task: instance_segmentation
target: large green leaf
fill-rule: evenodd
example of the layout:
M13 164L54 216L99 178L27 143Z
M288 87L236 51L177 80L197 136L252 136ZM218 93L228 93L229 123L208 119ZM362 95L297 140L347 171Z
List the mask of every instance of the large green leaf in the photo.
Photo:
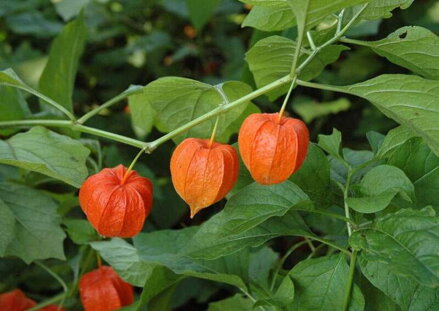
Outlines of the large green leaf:
M391 34L385 39L377 41L363 41L355 40L354 42L357 44L370 47L378 54L386 58L391 62L406 68L415 73L430 79L439 79L439 37L429 30L418 26L409 26L400 28Z
M387 116L409 129L414 133L424 138L432 150L439 156L439 132L437 125L439 122L439 103L437 99L439 95L439 81L424 79L418 76L395 74L386 74L364 82L344 87L338 87L341 91L350 93L367 99L379 109Z
M411 278L424 286L435 287L439 287L439 219L432 208L426 208L422 210L404 209L382 217L376 220L370 227L362 229L353 233L350 240L352 247L362 250L365 260L372 262L382 262L388 264L389 269L393 274Z
M383 262L371 261L366 260L361 254L359 257L359 264L361 268L361 271L373 285L382 291L401 307L401 311L432 311L439 308L439 288L431 288L424 286L412 281L411 278L393 273L389 265Z
M223 104L230 102L243 96L249 93L252 89L246 84L241 82L233 81L228 82L215 86L184 78L172 77L165 77L152 82L146 86L144 92L152 106L157 112L156 120L160 129L166 132L171 131L208 112ZM217 140L222 141L226 141L229 139L223 134L228 133L228 127L243 113L246 108L247 104L242 104L219 116L220 117L217 134ZM194 137L209 138L215 122L215 117L207 122L201 123L175 139L174 140L178 142L187 137Z
M328 16L341 10L345 8L364 3L368 2L370 0L288 0L289 4L293 10L297 20L298 28L306 31L312 28L317 25L321 22Z
M290 74L296 46L295 42L287 38L279 36L271 36L258 41L246 54L246 60L254 76L256 84L259 88L285 76ZM348 48L340 45L330 45L321 50L313 60L302 71L299 77L304 80L310 80L318 76L328 64L335 62L339 57L341 52ZM270 99L275 99L287 91L289 85L286 85L268 93ZM311 52L303 48L299 63L304 61Z
M43 72L39 82L39 87L42 93L53 99L68 110L73 112L72 99L73 91L76 73L79 60L84 48L87 34L87 26L85 25L83 16L81 13L78 18L65 26L60 34L54 41L50 49L48 62Z
M223 211L217 214L204 223L194 235L184 249L185 254L192 257L208 259L214 259L237 251L247 246L255 246L273 237L277 230L283 229L279 226L267 231L268 224L261 225L272 217L280 218L296 205L307 201L308 197L301 189L288 180L287 182L281 184L269 186L265 186L254 183L246 187L229 199ZM289 231L298 230L306 230L306 226L300 221L300 216L298 214L297 219L290 224ZM274 226L274 219L271 226ZM287 221L288 217L283 220Z
M8 86L4 86L0 84L0 121L4 121L19 120L24 119L30 112L26 102L20 90ZM0 135L8 135L17 131L16 129L6 128L0 130Z
M35 127L27 132L17 134L9 139L4 141L0 141L0 163L11 165L23 168L31 171L35 171L65 182L76 187L80 186L88 174L86 164L86 160L90 152L89 149L85 148L80 142L40 127Z
M296 23L294 14L290 7L285 3L278 6L272 6L268 7L264 6L254 6L246 17L242 23L243 27L249 26L263 31L275 31L287 29L294 26Z
M142 261L152 264L156 264L165 266L178 274L206 279L218 282L222 282L242 288L246 288L245 281L248 277L248 268L249 254L247 250L244 250L238 254L222 257L216 260L201 260L188 257L184 255L184 249L198 229L195 225L181 230L162 230L149 233L142 233L133 238L134 244Z
M415 0L374 0L370 1L368 6L361 15L361 19L374 20L384 18L390 18L392 15L392 11L396 8L407 9Z
M293 280L295 287L295 295L293 303L287 309L293 311L330 310L342 310L345 292L345 285L348 281L348 276L349 268L344 255L340 254L341 255L327 256L315 259L307 259L302 261L293 268L289 273ZM351 311L364 309L364 299L359 288L354 284L349 310Z
M13 239L8 238L8 233L0 239L0 256L17 256L27 263L29 263L35 260L51 258L64 259L63 242L65 235L60 226L60 219L57 213L57 206L53 200L39 191L33 189L25 186L11 183L2 182L0 185L0 212L5 219L2 219L2 224L7 224L4 230L12 229ZM9 244L3 244L9 240Z

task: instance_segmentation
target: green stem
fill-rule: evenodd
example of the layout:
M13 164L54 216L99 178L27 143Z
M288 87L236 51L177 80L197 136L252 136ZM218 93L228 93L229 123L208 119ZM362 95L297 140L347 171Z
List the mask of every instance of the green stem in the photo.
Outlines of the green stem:
M351 254L351 252L325 239L310 234L308 235L303 235L301 236L307 237L313 240L320 242L338 250L350 256Z
M66 284L62 278L57 274L54 272L48 267L42 263L38 261L36 261L35 264L39 266L47 272L55 279L59 282L62 287L65 293L66 292L68 291L68 288Z
M347 203L347 199L349 194L349 189L352 175L352 171L350 167L349 166L348 170L346 182L343 193L344 204L345 216L348 219L350 219L350 216L349 207ZM351 236L352 232L352 230L350 222L347 222L346 224L348 232L348 236Z
M277 275L278 275L280 270L283 266L287 258L297 249L307 243L307 241L306 240L295 244L290 248L278 262L274 271L271 283L270 290L271 292L274 288L274 287Z
M297 79L297 75L294 75L290 86L286 96L279 112L279 116L278 121L279 121L279 123L282 118L282 116L286 108L286 106L292 91L295 85L295 83Z
M22 86L13 84L12 87L14 87L22 89L40 98L53 107L62 112L72 121L76 119L74 115L71 112L61 105L45 95L33 89L26 86Z
M148 152L148 145L144 142L121 135L90 127L85 126L78 124L73 123L75 122L64 120L17 120L15 121L6 121L0 122L0 127L7 127L11 126L16 127L26 127L38 125L45 126L53 127L70 128L77 131L90 134L97 136L102 137L119 142L139 148L145 148Z
M61 301L66 297L66 293L64 292L44 301L33 307L29 309L26 310L29 311L36 311L42 309L42 308L55 303L59 301Z
M143 87L135 87L127 90L123 92L111 99L106 102L100 106L90 111L77 120L77 123L82 124L94 116L98 114L103 110L132 95L142 93L143 91Z
M351 39L345 37L341 37L343 38L340 38L340 42L352 44L363 46L367 46L368 48L368 42L363 41L359 40Z
M341 87L330 85L322 84L311 82L305 81L298 79L297 79L296 83L301 86L303 86L318 89L332 91L336 92L340 92L349 94L351 94Z
M357 251L353 249L352 255L350 259L350 266L348 278L348 282L346 288L344 302L342 311L347 311L349 307L349 305L351 294L353 282L355 271L357 256Z
M287 75L269 84L246 95L234 101L224 105L219 106L207 113L195 119L176 129L149 143L148 144L149 147L148 150L152 151L165 142L185 132L199 124L207 120L220 114L224 113L233 108L243 103L247 102L268 92L281 86L293 80L291 76Z

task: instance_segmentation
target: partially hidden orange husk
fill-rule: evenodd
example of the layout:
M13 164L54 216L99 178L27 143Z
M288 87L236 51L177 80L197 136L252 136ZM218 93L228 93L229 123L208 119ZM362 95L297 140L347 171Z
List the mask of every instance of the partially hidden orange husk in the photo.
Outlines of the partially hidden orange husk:
M178 145L173 153L170 166L172 179L173 184L177 192L189 206L192 218L201 210L221 200L234 186L238 177L239 169L239 161L235 149L229 145L213 142L206 139L188 138Z
M102 266L83 275L80 280L79 287L81 301L85 311L106 311L117 310L123 307L132 304L134 300L134 291L132 286L121 279L111 266Z
M245 119L240 129L238 138L239 150L243 161L255 181L263 185L268 185L281 183L288 179L294 172L298 170L304 161L307 153L309 142L309 132L306 126L301 120L282 116L280 119L278 113L256 113L249 116Z

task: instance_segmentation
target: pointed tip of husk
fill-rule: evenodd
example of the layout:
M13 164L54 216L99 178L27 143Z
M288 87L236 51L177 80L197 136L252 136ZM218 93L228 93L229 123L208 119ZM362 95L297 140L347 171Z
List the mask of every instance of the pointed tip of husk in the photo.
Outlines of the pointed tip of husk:
M202 208L190 206L190 218L193 219L194 217Z

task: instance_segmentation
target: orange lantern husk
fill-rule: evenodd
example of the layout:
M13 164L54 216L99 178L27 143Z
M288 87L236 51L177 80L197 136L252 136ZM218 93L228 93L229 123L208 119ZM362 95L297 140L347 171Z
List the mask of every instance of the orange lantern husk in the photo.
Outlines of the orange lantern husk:
M79 193L79 199L81 207L90 222L97 231L102 235L108 237L131 237L139 233L142 229L146 218L149 214L152 206L153 186L149 179L139 176L134 170L128 171L124 166L120 165L114 168L107 168L96 174L89 177L82 186Z
M85 274L82 277L79 284L80 298L85 311L106 311L117 310L124 306L127 306L133 303L134 297L134 291L132 286L121 279L111 267L107 266L101 266L101 267Z
M226 196L236 183L239 171L239 161L235 149L229 145L218 143L204 139L188 138L178 145L172 156L170 166L173 185L180 196L189 206L192 218L201 210L217 202Z
M37 303L31 299L29 299L20 289L17 289L1 294L0 295L0 310L15 311L24 311L35 306Z
M255 181L263 185L268 185L281 183L288 179L294 172L298 170L304 161L307 153L309 142L309 132L306 126L301 120L287 117L279 117L278 113L257 113L249 116L245 119L240 129L238 138L239 150L243 161Z

